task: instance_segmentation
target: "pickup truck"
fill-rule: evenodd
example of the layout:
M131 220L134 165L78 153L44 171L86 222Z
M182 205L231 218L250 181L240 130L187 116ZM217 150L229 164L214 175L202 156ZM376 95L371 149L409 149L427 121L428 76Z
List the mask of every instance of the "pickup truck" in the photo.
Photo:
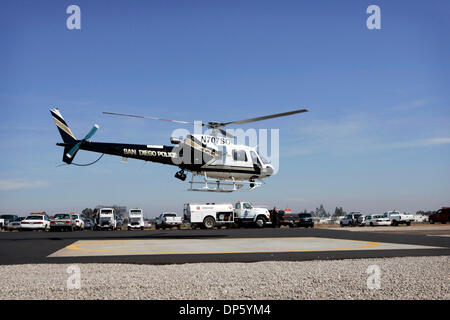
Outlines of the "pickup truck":
M300 221L299 215L291 212L290 210L279 210L278 213L278 217L280 226L282 226L295 227L299 225ZM270 213L274 212L272 211L274 210L269 210Z
M160 215L156 220L155 228L158 229L162 228L163 229L168 228L177 227L177 229L180 229L182 224L182 217L177 216L177 214L172 212L165 212Z
M313 228L314 226L314 222L310 213L293 213L292 214L290 210L279 210L279 221L280 225L284 225L290 227L304 227L308 228L309 227Z
M397 226L400 224L405 224L408 226L410 225L413 220L414 222L414 216L406 213L402 214L400 212L393 210L395 211L389 211L385 213L384 213L383 217L385 218L389 218L392 226Z
M429 216L429 222L430 224L434 224L436 222L440 222L443 224L450 222L450 207L443 207L437 211Z

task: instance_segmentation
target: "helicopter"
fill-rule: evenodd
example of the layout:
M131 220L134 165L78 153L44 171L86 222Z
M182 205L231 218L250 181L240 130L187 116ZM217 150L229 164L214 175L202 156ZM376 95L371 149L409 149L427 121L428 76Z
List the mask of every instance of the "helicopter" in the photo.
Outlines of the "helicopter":
M147 116L110 112L103 112L103 114L126 117L157 120L181 124L198 124L211 130L212 134L187 134L184 139L173 137L169 138L172 145L149 145L114 143L94 142L89 140L99 128L96 123L82 140L76 138L64 119L58 108L53 108L50 112L64 143L56 143L56 145L64 148L62 161L68 165L73 164L80 166L94 165L105 154L123 157L123 163L129 158L159 163L178 167L179 171L175 172L175 177L185 182L188 172L192 174L188 191L230 192L237 191L249 191L261 186L263 183L262 179L270 177L274 172L274 167L263 157L258 153L257 148L242 144L235 144L233 140L236 137L222 128L231 125L238 125L307 112L307 108L237 121L225 122L209 122L205 123L174 120ZM73 162L76 155L79 150L101 153L100 157L95 161L89 164L77 164ZM202 178L196 180L197 175Z

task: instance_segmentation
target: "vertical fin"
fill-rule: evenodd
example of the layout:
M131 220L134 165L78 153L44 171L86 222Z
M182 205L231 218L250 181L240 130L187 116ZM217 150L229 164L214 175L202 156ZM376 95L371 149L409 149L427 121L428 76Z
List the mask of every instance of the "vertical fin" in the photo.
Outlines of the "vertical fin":
M69 143L72 144L76 142L76 139L70 128L68 126L61 114L57 108L50 110L52 116L59 131L62 138L65 143Z

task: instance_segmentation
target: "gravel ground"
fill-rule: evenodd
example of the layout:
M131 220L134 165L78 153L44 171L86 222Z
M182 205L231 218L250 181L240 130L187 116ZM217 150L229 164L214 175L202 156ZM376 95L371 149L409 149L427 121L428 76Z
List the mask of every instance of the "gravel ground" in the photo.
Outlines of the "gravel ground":
M320 261L285 262L231 263L204 263L177 265L89 264L79 264L81 275L81 289L67 289L67 281L70 275L67 271L69 265L53 264L0 266L0 299L345 299L450 299L450 256L439 257L408 257L398 258ZM380 289L369 289L367 285L368 278L375 276L367 273L367 268L372 265L377 265L381 269Z

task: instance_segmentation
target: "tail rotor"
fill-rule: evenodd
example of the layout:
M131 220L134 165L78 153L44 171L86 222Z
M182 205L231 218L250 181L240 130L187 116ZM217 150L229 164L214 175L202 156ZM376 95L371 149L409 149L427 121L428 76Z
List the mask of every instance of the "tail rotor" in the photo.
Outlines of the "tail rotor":
M99 128L100 127L96 124L95 123L92 129L91 129L85 137L74 145L65 155L67 158L72 159L79 149L84 142L92 137L96 132Z

